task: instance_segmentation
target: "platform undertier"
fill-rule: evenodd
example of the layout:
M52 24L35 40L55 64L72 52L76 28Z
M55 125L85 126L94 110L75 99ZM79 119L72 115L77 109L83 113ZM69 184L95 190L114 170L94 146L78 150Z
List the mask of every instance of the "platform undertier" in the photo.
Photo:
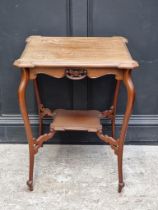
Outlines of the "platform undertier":
M50 127L56 131L75 130L93 132L97 132L97 131L102 129L102 126L100 121L101 115L102 114L98 111L94 110L83 111L79 110L68 110L58 109L53 112L53 115L55 115L54 119L50 126Z

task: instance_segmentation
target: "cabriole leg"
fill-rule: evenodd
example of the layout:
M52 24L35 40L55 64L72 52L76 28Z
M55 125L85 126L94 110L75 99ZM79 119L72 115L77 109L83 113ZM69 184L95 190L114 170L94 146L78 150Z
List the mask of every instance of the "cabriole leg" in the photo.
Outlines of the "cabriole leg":
M21 112L24 122L26 133L29 145L29 154L30 158L29 163L29 180L27 181L27 185L28 185L31 192L33 189L33 178L34 160L34 142L31 128L28 116L26 104L26 90L29 79L29 69L23 69L22 71L21 80L18 91L19 104Z
M135 92L134 87L131 76L131 70L125 70L124 73L123 81L127 91L127 100L126 109L123 121L122 127L120 132L120 136L118 142L118 175L119 181L118 192L121 192L124 185L123 178L122 160L123 158L123 148L126 134L128 126L129 119L132 112L133 104L134 104Z

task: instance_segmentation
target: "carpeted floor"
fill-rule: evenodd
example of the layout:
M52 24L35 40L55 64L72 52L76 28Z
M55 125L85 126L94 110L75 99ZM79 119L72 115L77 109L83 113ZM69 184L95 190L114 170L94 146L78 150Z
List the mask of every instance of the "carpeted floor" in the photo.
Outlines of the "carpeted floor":
M35 173L34 192L29 192L25 184L27 179L28 169L28 145L8 145L0 144L0 210L158 210L158 146L125 146L124 155L124 177L126 185L121 195L117 193L117 163L116 158L109 146L93 145L46 145L42 148L40 150L36 158Z

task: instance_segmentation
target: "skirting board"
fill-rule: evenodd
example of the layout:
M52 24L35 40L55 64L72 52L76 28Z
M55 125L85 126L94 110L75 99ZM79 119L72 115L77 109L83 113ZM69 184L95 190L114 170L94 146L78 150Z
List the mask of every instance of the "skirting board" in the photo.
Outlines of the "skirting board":
M125 143L128 144L158 144L158 115L132 115L130 119L128 130ZM24 127L23 122L21 115L2 115L0 118L0 143L27 143ZM104 144L97 138L96 134L84 132L79 132L61 132L56 134L52 141L50 139L49 143L72 144ZM38 132L38 115L29 115L30 121L33 131L34 136L37 136ZM123 119L123 115L117 115L116 120L116 136L118 136L121 124ZM102 123L105 127L104 132L110 135L111 130L110 121L103 118ZM50 120L46 118L44 121L44 132L48 132Z

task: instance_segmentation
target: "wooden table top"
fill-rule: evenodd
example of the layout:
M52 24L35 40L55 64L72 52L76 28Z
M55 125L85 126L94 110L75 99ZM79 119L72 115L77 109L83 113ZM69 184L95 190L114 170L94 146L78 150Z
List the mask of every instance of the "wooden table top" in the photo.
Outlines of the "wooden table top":
M20 58L14 62L14 65L20 68L47 67L98 67L96 68L103 67L111 67L128 69L132 69L138 67L138 63L134 60L132 58L130 54L126 45L127 41L124 37L50 37L34 36L30 36L27 40L26 46Z

